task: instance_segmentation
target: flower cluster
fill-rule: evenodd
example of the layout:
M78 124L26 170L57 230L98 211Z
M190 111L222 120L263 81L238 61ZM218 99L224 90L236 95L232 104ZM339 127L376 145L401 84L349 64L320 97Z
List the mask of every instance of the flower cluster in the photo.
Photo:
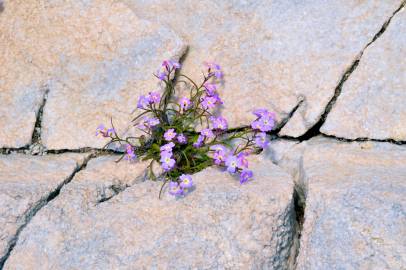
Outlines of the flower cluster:
M163 172L160 176L164 181L164 185L169 182L169 193L175 196L183 196L192 189L193 183L191 175L209 166L214 165L218 166L230 174L238 174L240 184L247 183L253 176L253 171L249 169L248 156L267 146L269 142L266 134L273 129L275 122L275 115L265 109L258 109L253 112L256 118L249 127L229 132L227 119L215 113L224 103L218 92L219 83L223 78L223 71L218 64L211 62L204 63L206 69L201 83L197 84L185 74L177 74L177 79L173 80L175 73L181 66L177 61L165 60L155 74L163 87L163 91L152 91L146 95L142 95L138 98L137 109L142 111L133 119L133 123L143 134L137 137L136 136L121 138L113 128L108 129L101 125L97 128L96 135L111 138L106 146L117 142L126 148L122 158L131 161L138 159L145 160L151 160L149 167L150 178L157 179L152 168L154 162L159 164ZM188 90L187 94L179 97L175 95L176 84L180 84Z

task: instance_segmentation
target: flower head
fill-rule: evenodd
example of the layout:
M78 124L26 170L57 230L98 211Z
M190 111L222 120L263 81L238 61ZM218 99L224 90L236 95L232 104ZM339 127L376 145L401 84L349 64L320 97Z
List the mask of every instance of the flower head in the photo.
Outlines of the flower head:
M175 165L175 161L176 160L172 159L172 152L163 151L159 154L161 154L161 158L160 159L161 163L161 167L166 171L170 171Z
M260 117L259 119L252 122L251 127L254 129L262 131L262 132L266 132L272 130L274 126L274 122L275 123L273 118L269 116L262 116L264 117Z
M226 152L227 150L228 149L224 146L219 144L215 145L213 145L209 148L212 150L217 151L222 151Z
M161 65L161 67L157 70L156 74L155 74L158 79L162 81L168 76L168 74L174 70L178 69L182 66L177 62L172 60L164 60Z
M115 130L112 128L107 129L103 124L100 124L96 129L96 136L101 135L103 136L101 137L111 137L115 134Z
M227 157L225 161L225 165L227 166L227 171L231 173L235 173L237 169L238 165L238 160L236 156L232 155L231 155Z
M150 103L150 102L149 98L143 95L141 95L138 100L137 107L137 108L142 109L146 109Z
M176 182L171 181L169 184L169 192L171 195L178 196L183 194L183 190L180 185Z
M223 76L223 71L222 73L221 69L220 65L219 65L214 62L205 62L204 64L208 69L209 75L214 76L217 78L221 79Z
M166 141L170 141L178 134L173 130L175 129L169 129L164 133L164 137Z
M186 110L190 108L191 103L190 99L189 99L186 97L182 97L179 101L180 108L183 110Z
M213 108L214 108L218 100L218 99L212 96L207 96L203 98L202 103L202 107L206 110Z
M209 129L207 128L200 131L201 136L204 136L206 138L214 138L214 133Z
M160 151L163 152L172 152L172 148L176 145L172 142L171 142L169 143L168 143L160 147Z
M245 158L249 155L248 154L247 152L240 152L237 156L237 166L240 168L245 168L243 167L247 168L248 166L248 160Z
M158 104L160 102L161 98L160 93L158 92L150 92L148 96L148 102L151 104Z
M273 118L269 116L266 116L262 117L258 120L260 125L260 130L264 132L272 130L274 126L274 122L275 123Z
M213 83L205 82L207 83L203 83L205 84L203 85L205 89L208 96L212 96L214 95L217 88L217 86Z
M186 144L187 142L187 137L183 134L179 134L177 137L178 142L181 144Z
M214 162L216 165L220 165L221 164L226 160L227 154L225 150L224 151L222 150L218 150L220 151L216 151L213 155Z
M253 172L250 170L245 169L243 170L242 171L240 175L240 184L242 184L246 182L251 178L253 177Z
M275 122L275 114L268 111L269 110L263 109L257 109L252 113L258 117L258 119L252 122L251 127L254 129L259 130L263 132L266 132L272 130L274 126Z
M255 137L255 143L258 147L262 148L266 148L269 143L268 138L267 140L267 136L265 132L260 132L262 133L258 133Z
M175 69L179 69L181 67L180 63L176 62L178 61L170 60L164 60L162 63L162 67L164 67L168 70Z
M257 109L252 113L258 117L273 117L274 119L275 115L275 114L270 112L266 109L264 109L260 108L262 109Z
M192 177L190 175L186 174L182 174L179 178L181 180L180 185L180 187L184 189L188 189L192 187L193 185Z
M129 144L127 144L126 148L126 152L125 159L131 161L136 159L137 157L135 153L134 152L134 147Z
M210 116L210 120L212 124L214 129L225 130L227 129L228 125L227 120L223 117L216 117L212 116L211 118Z
M193 143L193 146L196 148L200 148L202 145L205 137L203 135L199 135L196 141L196 142Z
M138 128L142 130L149 129L159 124L160 123L158 118L156 118L144 117L142 121L137 125Z

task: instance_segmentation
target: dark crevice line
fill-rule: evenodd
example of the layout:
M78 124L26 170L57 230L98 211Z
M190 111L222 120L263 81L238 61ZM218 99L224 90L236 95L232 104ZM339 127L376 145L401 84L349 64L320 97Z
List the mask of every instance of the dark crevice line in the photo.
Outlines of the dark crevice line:
M13 238L9 241L6 254L0 258L0 270L2 270L7 260L10 256L12 252L18 241L19 237L21 233L24 229L41 209L57 197L60 193L61 189L72 181L77 173L85 169L89 161L98 156L95 154L91 154L79 165L75 168L73 172L61 183L57 186L55 190L51 191L47 196L43 197L38 201L27 211L23 217L23 224L18 228L16 233Z
M270 132L268 133L271 134L278 134L282 129L289 121L293 116L294 114L299 108L303 102L305 100L301 99L297 104L288 114L288 116L283 119L277 126L277 127Z
M73 149L62 149L46 150L46 154L54 154L73 153L88 153L95 152L99 154L114 154L119 155L123 154L123 152L112 149L103 149L88 147L83 147L85 148Z
M356 69L360 61L365 50L381 36L385 31L389 25L392 19L405 5L406 1L403 1L399 7L393 12L391 17L385 21L380 29L361 51L356 57L350 66L344 73L334 91L334 95L327 104L325 108L318 121L309 129L302 135L296 138L301 141L305 141L320 134L320 129L326 120L326 119L332 108L336 102L342 91L342 87L349 77Z
M57 149L45 150L44 149L43 154L50 155L55 155L67 153L90 153L105 154L120 155L124 152L111 149L104 149L88 147L83 147L85 148L71 149ZM3 155L7 155L15 153L26 154L28 154L29 150L29 147L23 147L19 148L0 148L0 154Z
M96 205L100 204L104 202L106 202L110 200L118 195L122 192L126 190L128 188L132 186L129 184L115 184L108 187L108 189L112 191L112 194L109 196L104 196L104 195L98 200L97 201Z
M382 142L394 144L399 145L405 145L406 143L406 141L400 141L388 138L389 139L378 139L363 137L352 139L330 135L324 134L325 133L320 133L320 136L323 137L336 140L342 142Z
M41 135L42 121L43 111L46 104L47 99L49 91L49 89L47 88L44 93L42 101L38 110L36 114L36 119L33 132L32 135L31 141L31 145L37 143L41 143Z
M291 259L290 257L292 269L297 269L297 259L299 255L300 249L300 244L302 233L304 223L304 219L306 203L306 199L304 195L304 189L296 183L295 186L293 195L294 209L295 222L294 229L294 239L292 244Z

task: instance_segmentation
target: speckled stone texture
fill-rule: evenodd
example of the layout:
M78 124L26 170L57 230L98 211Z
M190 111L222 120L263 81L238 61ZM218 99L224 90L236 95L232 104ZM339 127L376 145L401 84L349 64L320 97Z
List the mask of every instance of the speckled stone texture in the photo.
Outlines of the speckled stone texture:
M406 141L406 36L405 32L406 26L406 10L404 9L394 16L389 26L379 39L370 46L364 53L358 67L345 84L337 101L321 129L323 133L340 137L351 138L393 139L400 141Z
M137 18L124 4L109 0L69 1L27 0L29 1L6 1L4 11L12 10L12 15L3 20L0 27L5 29L7 35L5 41L7 46L18 44L23 60L32 63L28 68L35 67L41 70L46 81L45 88L50 89L43 116L42 140L47 149L74 149L84 147L102 147L105 142L94 137L96 127L101 123L109 124L112 116L118 132L125 133L132 117L130 113L135 107L139 95L155 90L159 87L153 74L159 66L162 60L170 58L177 60L185 51L186 45L173 31L158 24ZM30 70L18 65L16 69L7 68L8 72L26 72L32 75ZM23 82L25 87L40 88L34 83L40 78L36 75L32 81ZM12 110L10 115L6 113L5 123L14 115ZM7 90L14 94L16 86L11 85ZM11 82L16 83L17 79L11 77Z
M158 200L159 182L143 181L143 171L145 164L128 165L124 163L114 164L111 158L102 158L91 160L88 164L87 169L77 174L74 180L62 190L61 194L38 213L20 236L20 240L7 262L4 269L194 269L287 269L287 265L293 233L293 184L289 175L283 172L269 161L256 156L252 161L256 179L247 185L240 186L238 180L217 169L209 168L193 176L197 188L185 198L176 199L165 192L162 199ZM129 186L118 195L108 200L101 200L113 185L118 186Z
M48 196L67 180L73 173L76 168L83 162L84 155L68 154L53 156L39 156L33 157L28 155L16 154L11 155L0 155L0 253L0 264L19 228L26 223L30 219L34 209L44 204Z
M318 120L328 102L334 94L334 90L342 76L366 45L380 29L384 23L400 5L401 0L389 1L290 1L281 0L275 1L180 1L165 0L153 1L124 0L138 16L164 24L179 32L190 46L188 55L185 59L183 71L195 78L201 78L201 63L206 60L215 60L224 67L225 77L225 84L221 91L225 104L222 114L230 121L230 127L246 125L255 117L250 113L254 108L261 107L276 111L279 120L283 118L303 99L303 103L282 131L282 135L300 136Z
M45 91L44 86L46 82L38 68L34 67L28 60L24 58L18 43L11 42L12 28L10 21L15 15L16 6L8 6L0 14L0 113L0 148L7 147L17 148L28 145L31 141L36 119L36 114L40 107Z
M404 199L406 195L406 147L385 143L341 143L334 140L320 139L314 139L303 145L294 146L281 142L272 147L281 166L292 173L297 184L303 187L306 203L303 229L301 233L301 238L297 269L403 269L406 264L406 216L405 212L406 204ZM292 169L291 163L297 161L297 169Z

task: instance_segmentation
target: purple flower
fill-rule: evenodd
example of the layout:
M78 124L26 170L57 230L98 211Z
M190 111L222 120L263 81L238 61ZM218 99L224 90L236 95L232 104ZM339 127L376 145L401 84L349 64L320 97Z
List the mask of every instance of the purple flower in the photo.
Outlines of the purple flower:
M193 185L192 177L191 176L186 174L182 174L179 178L181 180L180 187L184 189L188 189L192 187Z
M158 92L150 92L148 96L148 100L150 104L158 104L160 102L161 98L160 93Z
M153 127L159 124L160 123L158 118L148 118L147 122L149 127Z
M168 74L164 71L162 71L158 69L155 75L156 75L157 78L162 81L165 80L165 79L167 75Z
M222 73L220 65L217 64L213 62L204 62L205 65L208 69L209 75L213 75L217 78L221 79L223 76L223 71Z
M178 142L181 144L185 144L187 143L187 139L185 135L183 134L179 134L177 137Z
M149 129L159 124L160 123L158 118L154 118L144 117L142 121L137 125L138 128L142 130Z
M201 136L203 136L207 138L214 138L214 133L209 129L207 128L200 131Z
M256 130L260 130L261 128L261 123L257 120L256 120L251 123L251 127Z
M171 181L169 184L169 192L171 195L178 196L183 194L183 191L179 184L176 182Z
M219 95L216 93L213 95L211 96L216 99L216 104L223 104L224 103L221 99Z
M161 154L161 158L160 159L161 163L161 167L166 171L170 171L174 166L175 165L175 161L176 160L172 159L172 152L163 151L159 154Z
M193 146L196 148L198 148L202 146L204 140L204 136L203 135L199 135L197 141L193 143Z
M217 88L217 86L213 83L206 82L204 85L204 87L208 96L212 96L214 95Z
M210 119L212 123L214 129L225 130L227 129L228 125L227 120L223 117L217 117L217 118L212 116Z
M134 152L134 148L129 144L127 144L126 148L126 152L125 159L131 161L136 159L136 154Z
M217 98L210 96L206 96L205 98L204 96L202 103L202 107L207 110L215 107L215 106L217 102Z
M231 156L228 156L225 162L225 164L227 167L227 171L231 173L235 173L237 169L238 161L237 157L233 155L229 155Z
M227 150L228 149L224 146L219 144L215 145L213 145L209 148L212 150L217 151L222 151L226 152Z
M273 118L275 117L274 113L272 113L265 109L258 109L256 110L252 113L258 117L273 117Z
M96 129L96 133L95 135L97 136L101 134L103 136L105 129L106 129L104 125L102 124L100 124Z
M179 102L180 103L180 107L182 110L186 110L190 108L191 103L190 99L186 98L187 97L182 97Z
M266 148L269 143L269 141L267 139L266 133L262 132L263 133L258 133L255 137L255 143L258 147L265 148Z
M162 63L162 67L164 67L168 70L175 69L179 69L181 67L180 63L177 62L173 60L164 60Z
M248 156L248 153L246 152L242 152L237 155L237 166L240 168L245 168L243 167L247 168L248 166L248 159L247 161L246 156Z
M137 105L137 108L144 109L146 109L148 106L150 102L149 98L143 95L142 94L139 98Z
M240 184L242 184L246 182L251 178L253 177L253 172L251 170L247 170L246 169L242 170L242 171L240 175Z
M161 67L157 70L156 74L155 74L158 79L162 81L168 76L168 74L174 70L178 69L182 66L177 62L172 60L164 60L161 65Z
M96 129L96 136L101 135L103 136L101 137L111 137L115 134L115 130L112 128L107 129L103 124L100 124Z
M259 121L260 129L259 127L260 131L264 132L272 130L274 126L274 119L272 117L268 116L263 116L265 117L261 117L258 121Z
M177 135L175 131L173 130L175 129L171 129L167 130L164 134L164 137L166 141L170 141Z
M172 148L176 145L172 142L171 142L169 143L168 143L160 147L160 151L163 152L172 152Z
M227 153L225 152L227 151L220 150L218 151L216 151L213 155L214 163L217 165L219 165L226 160Z
M263 132L269 131L273 129L275 122L275 114L268 111L269 110L263 109L257 109L252 113L258 117L258 119L252 122L251 127L254 129L259 130Z

